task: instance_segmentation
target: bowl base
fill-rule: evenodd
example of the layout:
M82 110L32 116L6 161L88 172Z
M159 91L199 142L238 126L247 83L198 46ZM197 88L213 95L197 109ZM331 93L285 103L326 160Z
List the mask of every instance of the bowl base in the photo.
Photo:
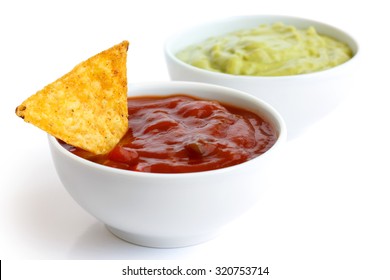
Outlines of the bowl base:
M212 233L202 234L194 236L180 237L170 237L152 236L142 235L124 231L110 226L106 225L107 229L113 234L117 237L125 241L133 244L142 246L146 247L161 248L174 248L185 247L199 244L210 240L217 236L218 233L214 232Z

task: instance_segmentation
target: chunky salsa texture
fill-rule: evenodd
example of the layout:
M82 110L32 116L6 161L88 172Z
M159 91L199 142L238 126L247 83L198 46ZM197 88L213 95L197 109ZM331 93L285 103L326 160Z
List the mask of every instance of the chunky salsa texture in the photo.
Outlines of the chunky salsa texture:
M143 172L160 173L182 173L212 170L235 165L247 161L260 155L272 147L277 138L276 130L268 121L257 115L246 110L212 101L201 100L187 95L174 95L162 97L136 97L128 98L129 127L128 131L118 144L109 153L102 155L96 155L76 147L60 142L69 151L88 160L111 167Z

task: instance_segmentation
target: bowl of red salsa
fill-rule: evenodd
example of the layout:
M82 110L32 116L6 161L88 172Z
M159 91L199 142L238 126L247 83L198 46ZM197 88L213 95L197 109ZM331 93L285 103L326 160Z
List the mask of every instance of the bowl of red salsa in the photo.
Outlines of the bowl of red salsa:
M155 82L129 85L128 99L129 125L128 131L114 149L103 155L96 155L60 141L49 135L49 142L53 159L58 175L68 192L84 209L106 225L113 234L129 242L149 247L179 247L197 244L213 237L225 226L237 218L255 204L262 189L266 187L269 179L267 170L272 167L281 145L286 137L286 129L282 118L270 105L244 92L215 85L190 82Z

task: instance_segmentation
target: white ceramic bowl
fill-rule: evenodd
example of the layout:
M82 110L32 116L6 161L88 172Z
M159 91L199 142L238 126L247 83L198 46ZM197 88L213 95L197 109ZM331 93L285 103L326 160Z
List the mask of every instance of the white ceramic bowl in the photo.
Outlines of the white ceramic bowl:
M287 16L261 15L240 16L223 19L207 23L182 31L168 39L164 49L168 70L172 80L181 80L194 81L217 84L245 91L254 95L267 102L280 112L286 123L290 139L298 136L308 127L333 110L343 99L345 95L350 89L353 77L354 62L358 56L359 49L357 42L352 36L341 30L330 25L312 20ZM237 30L252 28L264 23L281 22L302 29L314 26L318 33L330 36L340 41L347 43L354 53L354 57L345 63L330 69L313 73L289 76L267 77L240 76L209 71L192 66L176 58L176 53L190 45L198 43L212 36L219 36Z
M135 172L113 168L94 163L74 155L61 146L54 137L49 136L49 143L54 163L60 179L67 190L79 205L106 225L111 232L124 240L141 245L155 247L178 247L196 244L214 237L221 228L242 214L256 202L259 193L267 184L267 169L272 166L272 162L286 136L286 131L282 118L272 107L252 96L239 91L214 85L186 82L159 82L130 85L128 96L147 95L156 96L183 93L202 98L217 100L240 107L244 107L268 119L277 130L278 139L272 148L256 158L241 164L226 168L211 171L177 174L159 174Z

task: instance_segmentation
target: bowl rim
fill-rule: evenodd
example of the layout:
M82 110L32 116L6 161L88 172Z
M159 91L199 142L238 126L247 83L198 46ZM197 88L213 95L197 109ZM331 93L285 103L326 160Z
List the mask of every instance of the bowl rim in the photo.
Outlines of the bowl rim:
M280 80L303 79L326 75L335 73L354 63L360 55L360 46L358 42L351 33L330 24L310 18L278 14L248 14L246 15L240 15L220 18L197 24L190 26L179 31L170 36L165 42L163 48L166 57L173 61L182 67L200 74L214 76L223 79L228 79L257 80L274 80L278 79ZM173 42L182 36L184 36L202 28L210 28L215 25L221 24L225 22L234 21L241 21L251 19L255 19L257 18L261 19L270 18L276 18L275 22L283 19L300 21L309 23L310 25L314 25L326 27L332 29L341 34L351 42L352 42L353 46L349 45L353 52L352 58L343 63L330 68L314 72L300 74L280 76L261 76L237 75L213 71L196 67L177 58L175 54L171 50Z
M87 167L105 172L127 176L132 176L152 178L188 177L199 176L209 176L213 174L224 173L233 171L236 169L240 169L257 161L269 156L269 154L274 152L282 143L286 141L287 135L287 131L285 123L279 112L266 102L245 92L227 87L211 84L198 82L184 81L163 81L161 82L143 82L131 84L130 83L127 95L132 92L131 86L136 88L161 87L167 88L168 87L188 87L204 89L214 89L224 92L228 91L236 95L239 95L245 98L250 102L258 103L267 113L271 115L276 125L279 126L279 134L276 141L272 147L262 154L254 158L239 164L223 168L198 172L176 173L155 173L126 170L107 166L87 160L72 153L67 150L58 142L57 138L47 133L50 148L55 150L67 158ZM149 94L141 94L138 96L146 96ZM167 96L172 94L161 94Z

